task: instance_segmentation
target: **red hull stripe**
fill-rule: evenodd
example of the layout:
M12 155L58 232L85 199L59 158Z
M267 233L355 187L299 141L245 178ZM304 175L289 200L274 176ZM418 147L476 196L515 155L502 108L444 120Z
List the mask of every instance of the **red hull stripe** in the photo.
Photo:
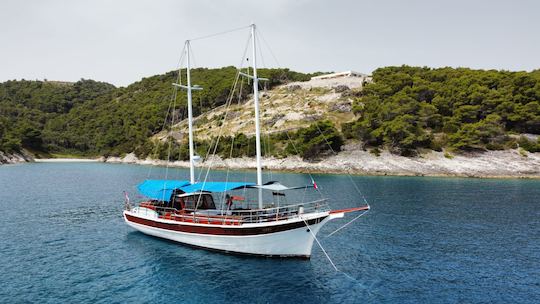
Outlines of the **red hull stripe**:
M330 214L343 213L353 212L357 211L368 210L370 209L369 206L363 206L361 207L357 207L345 209L335 210L330 211Z
M141 218L126 214L126 219L130 222L152 227L181 232L202 234L219 235L256 235L274 233L298 228L305 227L305 223L303 221L292 223L267 227L238 228L234 228L194 226L182 224L181 222L177 223L165 223ZM307 221L309 225L318 223L325 219L328 216L324 216L319 218L313 219Z

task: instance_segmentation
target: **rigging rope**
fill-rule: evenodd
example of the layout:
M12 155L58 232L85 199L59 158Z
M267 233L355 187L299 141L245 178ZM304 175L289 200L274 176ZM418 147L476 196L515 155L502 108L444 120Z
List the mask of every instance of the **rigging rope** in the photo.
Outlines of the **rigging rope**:
M173 101L172 113L170 127L170 131L168 131L166 135L166 139L168 143L167 160L166 165L165 176L165 180L167 180L170 163L170 156L172 147L172 143L174 139L174 135L172 140L169 139L169 132L173 132L173 128L175 120L176 112L176 104L177 90L175 90ZM182 73L179 73L179 80L180 78L180 74Z
M262 51L262 48L259 47L258 49L261 60L263 67L263 68L267 68L267 64L266 66L264 58ZM260 45L261 45L260 41L258 37L259 36L256 36L256 40L259 46ZM256 32L259 33L259 31Z
M369 206L369 205L365 197L362 192L353 180L351 175L347 171L347 175L349 179L355 188L356 190L361 196L364 202ZM318 125L319 124L315 124L320 134L322 135L325 142L333 153L336 155L338 154L332 147L326 138L325 134L321 131ZM350 166L348 169L350 170Z
M189 39L190 41L194 41L201 40L209 38L226 34L233 32L242 30L251 27L251 25L247 25L249 26L244 26L227 30L220 32L212 34L201 36Z
M329 237L341 230L350 224L355 221L362 216L368 212L370 210L367 210L357 216L353 219L340 227L329 234L325 237Z
M258 35L257 36L257 40L259 36L260 36L266 47L269 51L274 60L279 67L280 64L273 52L271 48L264 37L264 35L257 30ZM353 185L355 189L361 196L365 204L369 206L369 204L365 196L357 185L352 178L352 177L348 171L346 173L350 181ZM329 237L347 226L368 212L366 211L361 214L328 235L327 237ZM319 133L322 135L325 142L333 153L337 156L337 153L332 147L323 133L317 124L315 124L317 128ZM297 155L300 153L293 141L290 137L288 131L290 130L286 130L285 132L287 136L289 142L293 147ZM319 191L320 185L316 189L318 193L320 193L321 197L324 198L321 188ZM310 172L307 172L311 180L314 181L313 177Z
M294 143L294 142L290 137L288 131L289 133L289 130L285 130L285 134L286 134L288 139L296 153L298 155L300 154L299 151ZM314 188L319 194L321 198L325 198L321 190L323 189L319 186L318 186ZM314 181L312 174L309 172L307 172L312 182Z
M271 155L271 153L270 148L271 150L270 141L270 131L264 128L267 126L263 123L262 126L263 131L268 131L263 133L262 139L264 156L267 157ZM268 68L268 67L265 62L263 52L262 53L262 48L258 48L259 53L261 60L263 68ZM258 83L262 92L267 94L267 81L263 81L265 82L260 82ZM267 170L266 172L268 180L272 180L273 179L271 170ZM257 41L259 46L260 45L261 45L259 38L256 36ZM259 33L260 32L256 29L257 33ZM266 145L265 143L266 140Z
M198 65L196 60L195 53L192 48L190 42L189 46L190 58L192 63L191 66L190 70L192 70L196 69ZM201 94L197 94L199 99L199 113L202 114L203 112L203 99ZM194 138L193 143L194 155L196 155L196 148L197 144ZM194 168L195 170L199 169L199 177L197 178L200 178L200 172L202 172L202 169L197 168L194 163ZM188 105L186 102L186 106L184 108L184 112L188 112ZM195 107L196 103L192 101L192 109L195 110ZM193 118L193 124L196 120L196 117ZM196 111L193 111L193 115L195 115ZM193 133L195 133L195 128L193 128Z
M230 91L226 102L223 106L225 107L226 114L222 119L222 121L224 121L228 113L228 109L232 100L238 81L239 77L240 79L240 75L237 71L237 74ZM247 50L249 46L249 44L251 40L251 36L250 34L247 41L245 46L243 55L239 65L238 71L240 71L243 66L243 61L246 56ZM205 156L205 160L208 160L209 155L211 150L213 146L214 138L211 138L209 147ZM220 125L219 135L216 139L216 140L217 141L221 135L221 131L223 128L225 124L223 122L221 126ZM199 175L198 179L199 181L204 170L202 168L201 171ZM212 165L209 165L208 170L210 170L211 166ZM216 143L216 148L218 143L216 142ZM206 176L205 179L206 181Z
M216 154L219 143L222 133L223 128L225 124L223 122L219 130L215 145L213 150L212 157L209 162L203 182L202 188L204 189L205 185L209 175L210 170L214 161L215 155ZM232 100L232 97L228 100L225 112L224 119L227 117L229 111L229 107ZM240 75L238 72L234 83L234 87L236 87L237 82ZM196 211L199 204L200 198L201 200L202 195L199 195L199 198L196 205L195 211ZM231 97L234 93L233 90L232 92L231 90Z
M177 97L178 88L176 86L172 86L172 92L165 118L162 125L161 130L164 130L167 123L167 120L171 111L171 106L176 99ZM176 81L180 85L182 80L181 75L181 68L183 61L185 58L186 45L184 43L181 53L177 66L178 73ZM159 143L154 146L153 156L155 160L156 157L159 146ZM151 173L152 169L153 166L149 166L149 169L147 173L147 179L149 178Z
M233 134L231 141L231 146L229 155L229 159L232 158L234 143L235 138ZM229 179L230 168L228 165L227 169L225 185L225 188L227 188L228 181ZM221 210L223 210L223 204L225 203L226 193L227 192L222 192L221 197L222 204L221 205Z
M267 49L268 49L271 55L278 66L280 66L280 64L270 46L267 42L262 33L256 29L258 34L257 38L260 36ZM346 173L346 174L353 185L355 189L360 195L365 203L369 205L366 198L358 186L354 181L351 176L349 172ZM326 143L334 154L337 155L337 153L331 146L328 142L325 135L322 132L317 124L316 125L316 126L319 132L323 137ZM291 142L297 154L298 154L298 151L295 146L288 133L288 131L286 131L286 132L289 142ZM308 173L309 174L311 179L313 180L313 177Z
M339 270L326 251L316 236L312 231L310 227L303 217L301 217L306 226L307 226L308 230L311 234L318 245L321 249L328 260L336 272L342 273L343 274L348 278L356 282L357 280L348 274L340 270Z
M223 117L222 121L225 121L229 113L229 109L233 99L240 75L240 71L242 67L243 59L245 57L251 38L247 42L241 62L239 69L238 68L234 83L229 95L225 104L225 113ZM202 188L204 188L209 175L210 170L212 167L217 149L226 123L222 123L219 129L218 136L212 153L212 157L209 162L203 182ZM196 212L200 200L203 195L199 195L199 198L195 210Z
M303 221L307 227L309 232L310 232L314 239L317 243L325 255L328 260L331 264L335 270L335 271L339 271L338 269L332 260L329 256L324 248L319 241L316 236L312 231L310 227L303 217L301 217Z
M256 30L258 35L256 36L258 37L260 36L265 45L269 51L270 53L279 68L281 66L278 61L272 50L269 45L266 41L262 33L257 28Z

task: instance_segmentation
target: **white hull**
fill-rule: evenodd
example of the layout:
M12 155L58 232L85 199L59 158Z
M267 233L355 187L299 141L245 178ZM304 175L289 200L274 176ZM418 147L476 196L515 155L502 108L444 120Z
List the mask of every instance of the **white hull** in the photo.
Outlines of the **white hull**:
M327 212L306 216L305 221L323 216L325 218L321 221L310 225L311 233L304 224L300 227L288 230L270 233L251 235L220 235L185 232L159 228L148 225L132 222L126 218L126 214L136 217L163 223L171 223L198 227L207 226L221 227L231 229L231 226L213 225L206 225L186 223L156 218L152 216L148 217L140 214L124 211L124 218L127 224L139 231L146 234L194 246L208 249L240 254L246 254L268 256L293 257L310 257L314 239L312 236L317 234L320 229L325 223L334 218L343 217L343 214L329 214ZM276 226L265 224L247 224L234 227L234 229L244 229ZM288 224L301 222L304 223L302 219L282 221Z

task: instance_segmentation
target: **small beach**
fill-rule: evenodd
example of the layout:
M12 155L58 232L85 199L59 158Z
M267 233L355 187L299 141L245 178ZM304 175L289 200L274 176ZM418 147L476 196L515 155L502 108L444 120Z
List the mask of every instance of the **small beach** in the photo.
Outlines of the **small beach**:
M101 160L99 159L98 159L78 158L43 158L39 159L35 159L34 161L37 162L41 162L45 163L49 162L54 163L62 163L81 162L98 162Z

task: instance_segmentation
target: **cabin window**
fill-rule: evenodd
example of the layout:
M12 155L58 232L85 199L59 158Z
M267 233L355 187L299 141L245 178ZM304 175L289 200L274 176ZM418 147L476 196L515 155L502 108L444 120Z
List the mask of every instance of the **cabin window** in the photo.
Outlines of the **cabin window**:
M200 210L215 209L215 204L213 198L210 194L201 194L203 195L199 195L187 196L183 197L185 206L185 209L189 209L193 210L196 209ZM198 206L196 208L195 206L198 202Z
M180 197L175 197L174 201L173 202L172 208L176 208L174 209L181 210L182 208L182 198Z

